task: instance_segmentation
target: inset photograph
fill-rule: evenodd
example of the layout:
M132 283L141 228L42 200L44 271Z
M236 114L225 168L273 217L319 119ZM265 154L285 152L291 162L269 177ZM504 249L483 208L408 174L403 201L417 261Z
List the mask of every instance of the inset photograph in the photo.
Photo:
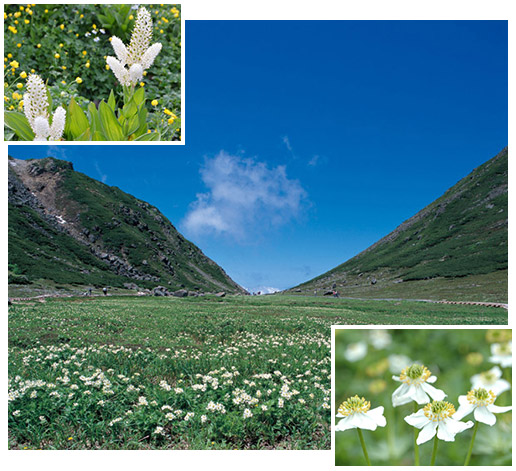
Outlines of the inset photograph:
M25 5L12 4L4 6L4 139L11 141L181 141L182 92L181 67L181 6L172 4L86 4L82 5L52 4Z
M512 462L512 331L507 329L358 329L333 326L333 362L335 368L334 415L333 429L336 466L378 465L393 466L510 466Z

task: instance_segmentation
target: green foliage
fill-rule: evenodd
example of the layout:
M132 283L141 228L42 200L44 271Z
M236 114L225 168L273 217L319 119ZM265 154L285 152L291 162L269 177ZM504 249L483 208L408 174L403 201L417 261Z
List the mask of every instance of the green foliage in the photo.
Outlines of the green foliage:
M4 91L4 111L21 112L26 75L32 72L41 75L47 82L54 109L61 104L68 111L72 98L75 102L74 115L80 107L84 113L90 113L91 105L98 107L100 97L107 97L112 89L120 88L112 71L107 69L105 57L115 55L108 39L114 34L125 42L129 41L136 11L129 5L85 5L41 4L29 7L14 4L5 6L4 47L5 52ZM163 47L154 64L143 79L150 100L140 107L146 109L138 114L139 125L138 132L129 133L131 125L135 126L136 117L122 133L108 131L109 135L141 140L179 140L181 132L181 30L180 5L143 5L151 12L154 24L153 41L162 43ZM5 139L33 140L32 132L23 132L22 123L14 116L5 119ZM90 130L79 134L71 131L67 122L67 140L103 140L107 137L102 129L94 129L90 121ZM117 97L122 103L124 94L121 90L116 92ZM144 136L148 128L153 131L151 136ZM144 120L147 128L143 131Z
M425 365L437 378L434 386L448 394L446 400L458 408L458 396L467 394L471 387L470 379L474 375L491 369L494 365L489 362L490 352L489 343L498 331L450 329L399 329L386 331L392 338L392 344L376 349L372 342L375 332L368 330L336 329L335 337L335 407L356 394L371 402L371 409L383 406L388 425L379 427L374 431L363 431L372 466L414 466L413 427L404 422L404 418L414 412L414 402L393 408L391 394L402 384L391 379L393 374L398 375L402 370L395 370L395 362L390 355L405 355L411 363L400 367L410 366L413 361ZM497 423L493 428L481 422L473 451L472 465L494 466L511 464L511 413L497 415ZM365 463L355 429L335 433L335 465L358 466ZM473 430L470 429L455 436L455 442L439 442L436 466L461 466L464 462ZM367 352L364 358L353 361L346 360L345 353L349 346L358 342L368 343ZM419 447L422 466L429 465L432 451L432 440ZM505 391L496 400L497 405L505 406L511 403L511 391ZM511 367L504 370L504 378L511 380ZM474 420L473 415L468 415L463 421ZM504 330L504 336L510 335L510 330ZM334 424L340 419L334 417Z

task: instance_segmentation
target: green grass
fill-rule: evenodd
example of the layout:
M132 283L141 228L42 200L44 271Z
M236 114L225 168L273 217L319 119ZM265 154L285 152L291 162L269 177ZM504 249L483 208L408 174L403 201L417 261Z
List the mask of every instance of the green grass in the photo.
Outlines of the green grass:
M332 324L413 323L502 323L508 321L506 312L500 309L401 302L375 302L281 296L219 298L215 297L189 298L119 297L106 297L49 299L45 302L25 301L9 307L9 428L9 448L90 449L176 448L181 449L328 449L330 445L329 416L330 386L330 328ZM227 413L206 410L210 402L223 405ZM140 397L144 397L146 404L137 406ZM188 420L183 420L189 411L195 414ZM244 418L246 408L254 415ZM164 435L156 434L160 426Z
M370 401L371 409L382 406L387 423L385 427L378 427L375 431L363 430L363 434L372 466L414 466L414 428L405 422L404 418L414 412L415 401L393 407L392 394L402 384L391 378L413 362L425 365L437 379L433 386L447 393L445 400L459 409L458 397L466 394L471 388L471 377L496 366L488 360L491 356L490 343L507 341L511 335L511 330L459 329L407 329L383 330L384 337L380 337L376 331L337 329L335 336L335 409L347 399L356 395ZM480 422L473 449L471 466L490 466L511 465L511 437L512 427L511 412L496 415L497 421L493 427ZM365 463L356 430L335 431L335 464L343 466L359 466ZM436 466L463 466L473 432L471 428L456 435L454 442L439 441ZM427 467L430 463L433 445L432 440L419 446L420 464ZM352 350L351 344L367 343L367 352L362 359L345 354ZM511 404L511 390L500 393L495 401L495 405L504 406ZM510 381L512 368L501 368L504 378ZM476 421L471 413L462 419L463 422ZM402 355L409 358L397 362L392 355ZM382 345L372 343L380 338L384 340ZM390 337L390 343L385 338L386 331ZM417 411L424 406L418 405ZM341 419L335 418L334 424Z

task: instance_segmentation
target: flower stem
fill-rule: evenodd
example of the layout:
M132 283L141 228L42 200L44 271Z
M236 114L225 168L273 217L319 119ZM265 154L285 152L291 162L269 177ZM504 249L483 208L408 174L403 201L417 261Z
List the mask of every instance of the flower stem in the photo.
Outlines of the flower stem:
M357 430L362 447L365 459L368 466L371 466L371 462L370 462L366 448L366 447L361 429L359 428L357 428Z
M415 462L415 466L419 466L420 465L419 454L419 448L417 442L418 431L415 427L414 430L414 449L415 459L414 457ZM418 405L415 401L414 404L414 412L417 412Z
M437 434L435 435L433 451L430 465L433 466L435 463L437 452L438 443L438 439Z
M479 422L477 421L475 424L473 431L473 433L470 444L467 456L466 457L464 464L464 466L468 466L472 453L474 441L476 436L477 431Z

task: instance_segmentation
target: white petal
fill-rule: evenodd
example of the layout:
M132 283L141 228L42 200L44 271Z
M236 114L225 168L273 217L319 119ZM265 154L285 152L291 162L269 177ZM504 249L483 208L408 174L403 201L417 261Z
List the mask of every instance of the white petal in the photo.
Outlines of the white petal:
M404 401L402 400L408 391L409 389L408 384L404 383L401 385L393 392L392 397L392 402L394 407L404 404L411 401L410 397L409 399Z
M464 417L470 414L475 408L475 406L468 401L465 403L460 405L453 417L454 420L460 420ZM463 396L461 397L465 397L467 396ZM459 397L459 401L460 403L460 399Z
M429 384L423 383L421 386L430 397L434 400L439 401L443 400L446 396L446 395L443 390L438 389L433 386Z
M444 420L449 433L450 433L456 434L462 432L472 427L474 424L472 421L464 422L459 421L452 418L448 418Z
M352 417L351 422L357 427L363 429L372 430L376 430L377 424L375 420L364 413L356 413L351 416Z
M488 410L486 406L480 406L475 408L474 413L474 418L479 422L481 422L491 426L495 424L496 422L496 418L494 414L490 411Z
M337 431L344 431L349 429L356 428L351 422L351 416L349 416L341 420L336 424L335 429Z
M423 408L415 413L412 414L404 418L404 419L408 424L420 429L422 428L429 423L429 420L424 414Z
M426 404L431 401L430 400L423 387L421 386L424 386L424 382L420 387L416 387L415 389L415 393L413 397L416 402L421 405L422 404Z
M449 427L448 425L448 421L447 420L443 420L438 423L440 424L439 425L437 431L437 435L438 439L449 442L455 440L455 433L453 433L453 426Z
M438 378L434 375L430 376L426 381L428 383L435 383L435 382L437 379Z
M401 381L399 376L392 376L392 379L399 382Z
M496 404L494 404L487 406L487 408L490 411L494 413L503 413L512 410L512 406L503 406L505 407L494 405Z
M430 421L428 424L423 427L417 438L416 444L420 445L432 439L435 435L436 434L437 422Z
M382 427L386 425L386 419L383 415L384 411L384 407L380 406L365 413L375 421L377 425Z
M506 391L511 389L511 385L510 384L507 380L503 379L498 379L490 388L497 396Z

